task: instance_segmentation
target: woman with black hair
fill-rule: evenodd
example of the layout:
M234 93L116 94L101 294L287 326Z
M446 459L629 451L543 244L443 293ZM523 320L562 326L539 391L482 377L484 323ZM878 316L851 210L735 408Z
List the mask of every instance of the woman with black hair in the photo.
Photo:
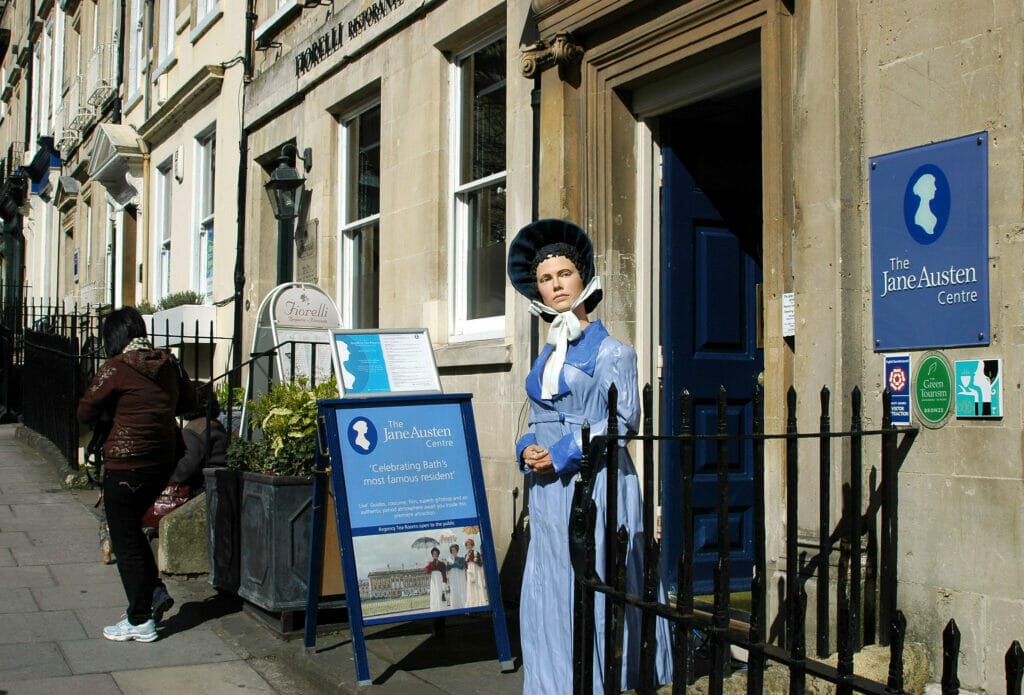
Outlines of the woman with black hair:
M110 419L110 431L103 446L105 466L102 492L111 541L128 604L125 620L104 628L104 636L109 640L150 642L158 639L156 624L173 602L162 585L151 549L142 529L142 516L164 488L179 457L179 428L174 416L194 408L194 388L172 353L155 349L148 340L144 321L136 308L124 307L110 313L103 322L102 333L108 359L98 370L78 405L78 419L88 424Z

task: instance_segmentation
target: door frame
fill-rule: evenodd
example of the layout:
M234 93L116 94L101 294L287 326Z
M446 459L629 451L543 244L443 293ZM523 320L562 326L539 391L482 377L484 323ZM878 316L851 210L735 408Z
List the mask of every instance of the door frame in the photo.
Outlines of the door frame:
M792 207L792 165L783 144L793 127L785 95L790 93L793 17L783 0L720 3L700 9L688 3L632 31L624 31L586 48L578 85L565 84L553 70L542 74L543 112L559 114L554 121L545 119L546 128L560 128L565 157L555 166L542 171L540 207L582 222L615 269L632 275L632 280L621 290L631 292L628 305L636 313L631 321L606 319L612 333L637 347L640 384L657 382L660 308L658 299L660 251L658 238L660 157L652 131L654 114L637 115L632 108L633 96L673 72L707 63L710 58L734 52L745 44L756 44L760 62L762 141L764 316L781 316L782 293L793 291L791 231L795 214ZM778 430L785 423L785 392L793 382L793 352L782 336L780 321L764 321L765 427ZM602 316L614 316L621 307L615 297L620 288L609 281ZM631 267L620 260L628 254Z

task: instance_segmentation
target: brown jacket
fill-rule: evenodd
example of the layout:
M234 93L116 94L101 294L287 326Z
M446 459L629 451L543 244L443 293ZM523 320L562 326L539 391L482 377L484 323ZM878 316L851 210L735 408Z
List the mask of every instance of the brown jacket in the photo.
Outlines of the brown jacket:
M105 465L111 469L127 469L153 465L173 466L177 459L176 452L180 435L175 415L194 409L195 396L193 385L173 355L163 350L129 351L110 358L100 367L79 403L77 414L80 421L94 424L105 419L112 419L112 426L104 444Z

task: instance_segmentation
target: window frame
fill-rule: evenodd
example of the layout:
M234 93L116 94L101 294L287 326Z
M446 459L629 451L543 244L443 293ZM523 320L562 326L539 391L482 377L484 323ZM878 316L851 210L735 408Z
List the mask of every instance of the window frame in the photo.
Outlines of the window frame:
M157 66L155 70L155 77L160 75L170 68L175 62L175 48L177 0L160 0L159 4L158 33L157 41L158 45L157 60Z
M220 0L190 0L192 3L192 29L189 36L189 40L193 44L200 40L210 27L218 21L223 14L221 7Z
M143 71L141 67L141 61L143 49L144 24L142 8L144 0L130 0L129 17L127 28L129 35L127 63L127 102L132 102L141 95L143 80Z
M473 319L469 317L469 269L470 205L468 197L477 192L507 181L507 139L505 145L505 169L462 183L461 173L465 160L464 148L466 115L464 109L463 79L466 61L478 52L499 41L505 41L506 58L505 81L506 99L504 113L506 124L508 120L507 86L508 80L508 43L504 27L484 35L450 57L449 65L449 217L448 252L449 310L449 342L459 342L501 338L505 336L506 309L504 305L500 314Z
M173 157L169 157L155 168L156 180L154 202L154 214L153 218L156 228L151 236L153 240L153 265L156 271L153 275L153 290L152 295L158 301L171 293L171 263L172 259L171 234L173 227Z
M194 185L192 198L195 203L194 213L192 263L192 286L195 291L206 297L207 302L213 302L213 270L211 246L215 239L216 133L215 123L202 131L194 138Z
M362 123L362 117L377 108L380 123L381 102L379 96L339 120L338 129L338 239L338 279L337 296L343 325L350 328L375 328L379 326L380 276L379 254L380 250L380 202L378 198L377 212L360 217L353 217L350 202L353 183L351 154L353 139L358 139L358 132L352 129ZM376 270L377 276L377 294L376 320L369 325L364 321L356 321L357 285L355 257L361 257L363 240L355 238L365 233L372 233L378 259ZM380 171L380 157L383 139L378 137L377 151L378 171ZM381 188L378 183L378 196Z

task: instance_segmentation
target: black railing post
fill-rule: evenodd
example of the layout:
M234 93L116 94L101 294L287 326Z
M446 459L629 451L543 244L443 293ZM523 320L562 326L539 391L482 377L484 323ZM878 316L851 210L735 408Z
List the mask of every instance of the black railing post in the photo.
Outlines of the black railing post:
M606 695L617 695L622 692L622 665L625 619L625 603L617 598L612 601L610 612L605 614L606 634L611 636L610 642L606 642L606 650L604 655L606 666L606 676L604 686ZM616 533L617 563L614 575L606 581L615 591L625 594L627 585L627 552L629 537L626 527L622 524ZM611 598L608 593L605 598Z
M1007 695L1021 695L1021 689L1022 675L1024 675L1024 650L1018 641L1015 639L1006 653L1005 658L1006 689Z
M728 675L729 657L729 645L727 633L729 622L729 587L730 577L729 554L729 500L728 491L729 469L729 446L727 420L727 395L724 387L720 387L716 399L717 412L716 471L718 497L717 502L717 559L713 574L714 586L713 628L711 632L711 670L708 687L709 695L722 695L724 678Z
M861 542L863 527L861 510L863 465L862 436L862 397L859 387L855 387L851 395L850 479L851 503L848 515L848 537L850 554L850 612L851 634L854 640L852 647L854 651L858 651L863 643L861 636L861 573L862 559Z
M693 496L694 450L693 426L691 416L691 394L685 389L680 396L680 459L681 487L682 549L678 560L676 610L679 616L677 629L675 629L673 695L685 695L689 682L693 679L692 638L694 601L693 596Z
M754 532L754 575L752 580L750 625L748 635L750 646L748 654L747 695L760 695L763 691L763 682L765 661L764 646L766 619L766 558L764 463L764 437L763 392L760 386L756 386L753 395L753 484L754 506L753 516Z
M658 586L660 558L660 545L655 532L654 495L654 472L653 439L654 434L653 415L653 389L648 383L642 391L643 414L642 464L643 468L643 518L645 543L644 552L644 573L643 600L651 606L658 601ZM641 692L653 692L656 685L656 656L657 652L656 633L657 616L653 611L644 610L642 615L641 630L639 688Z
M831 501L831 459L830 418L829 414L830 394L828 387L822 387L820 394L821 409L819 425L819 558L817 578L816 599L817 613L816 618L817 656L823 658L829 654L829 566L831 551L830 507Z
M942 695L955 695L959 693L958 664L961 636L955 620L951 619L947 624L943 632L943 645L941 687Z
M903 613L897 609L892 618L889 631L890 637L890 660L887 685L887 691L893 693L902 693L904 689L904 662L903 655L906 630L906 619Z
M625 553L623 548L620 553L618 510L618 467L619 451L617 407L617 387L613 382L608 391L608 416L604 463L606 480L605 555L604 582L621 591L625 591L625 583L619 584L621 558L624 565ZM623 604L606 593L604 598L605 689L608 694L621 692L621 650L623 623Z
M881 578L879 612L880 643L884 645L888 644L888 628L891 617L896 609L896 598L898 575L897 559L898 537L898 483L896 430L892 424L891 405L891 393L888 388L883 391L882 398L883 409L882 418L882 501Z
M788 643L791 660L789 692L793 695L802 695L805 690L805 670L803 662L805 655L804 635L805 599L798 567L798 477L797 396L795 388L791 386L787 394L786 457L786 549L787 588L786 597L788 612Z
M593 468L589 422L584 422L581 433L582 451L580 466L580 479L576 482L570 528L570 542L576 546L570 545L570 558L573 562L574 606L573 655L574 693L590 693L593 687L593 648L595 636L594 613L594 590L584 581L595 574L594 540L595 528L595 507L591 495L591 486L593 478Z

